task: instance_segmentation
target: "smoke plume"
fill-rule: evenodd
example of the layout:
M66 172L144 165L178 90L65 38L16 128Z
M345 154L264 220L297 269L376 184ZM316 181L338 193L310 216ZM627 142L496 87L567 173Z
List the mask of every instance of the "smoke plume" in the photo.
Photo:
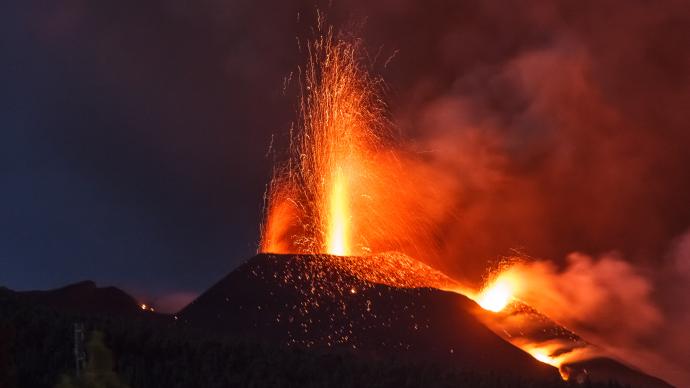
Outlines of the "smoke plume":
M690 237L682 232L690 225L688 156L687 108L690 97L688 78L688 29L679 23L690 20L682 4L669 2L655 8L639 3L606 2L586 5L577 10L563 4L512 8L477 4L471 9L476 25L457 14L462 21L434 33L436 74L420 74L397 104L403 107L395 114L399 125L416 140L414 152L436 171L443 171L457 182L449 217L442 224L442 247L429 261L459 278L477 283L489 268L516 252L541 259L528 259L510 269L527 280L518 297L619 358L681 386L689 385L690 336L686 331L690 307L687 302L690 259ZM513 10L516 17L506 19Z

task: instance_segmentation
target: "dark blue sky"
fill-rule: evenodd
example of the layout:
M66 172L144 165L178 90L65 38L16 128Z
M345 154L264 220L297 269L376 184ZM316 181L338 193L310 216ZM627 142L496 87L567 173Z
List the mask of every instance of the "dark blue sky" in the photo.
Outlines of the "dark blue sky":
M54 287L85 278L106 284L116 284L140 293L203 289L256 251L264 186L269 176L271 161L265 156L272 134L290 126L292 102L280 93L282 74L281 53L260 51L261 35L250 36L247 26L236 15L218 16L213 9L186 12L163 3L141 6L136 2L108 2L100 4L75 1L60 3L29 1L4 4L0 22L2 26L0 168L1 195L0 212L0 284L17 289Z

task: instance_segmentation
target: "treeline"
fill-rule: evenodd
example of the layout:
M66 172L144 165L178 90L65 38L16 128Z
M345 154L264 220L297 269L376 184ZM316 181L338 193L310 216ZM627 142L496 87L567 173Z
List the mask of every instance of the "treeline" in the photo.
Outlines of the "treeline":
M88 332L103 332L103 340L113 358L112 366L117 378L111 378L131 388L184 387L196 388L235 387L464 387L490 388L507 387L563 387L616 388L622 386L615 383L578 385L557 380L549 381L532 381L509 376L477 373L457 367L451 368L439 365L413 363L389 358L372 360L345 353L331 353L284 348L255 340L226 337L177 326L172 320L121 318L98 316L78 316L60 313L46 308L25 305L10 297L0 295L0 388L54 388L62 381L64 387L77 385L67 377L74 369L73 340L73 323L83 322ZM93 383L90 387L109 386Z

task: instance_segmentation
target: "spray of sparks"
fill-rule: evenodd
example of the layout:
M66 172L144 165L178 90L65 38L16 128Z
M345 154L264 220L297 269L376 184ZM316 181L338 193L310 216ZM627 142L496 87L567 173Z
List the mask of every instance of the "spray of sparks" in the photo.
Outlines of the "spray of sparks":
M287 164L278 170L269 190L268 218L264 227L261 251L276 253L324 253L341 256L366 253L367 244L362 233L352 233L364 223L353 210L372 196L371 180L376 178L375 155L382 147L385 107L377 94L378 80L372 79L358 61L359 42L336 39L330 29L318 39L307 45L309 60L305 68L300 71L301 84L300 117L291 147L291 156Z
M260 252L267 253L323 255L336 268L351 274L364 281L404 288L428 287L460 293L476 301L488 314L478 313L489 328L540 361L560 368L566 362L576 361L589 345L532 310L525 308L514 298L522 279L502 273L495 277L479 292L474 292L437 270L412 258L430 247L417 242L434 240L426 234L424 220L417 217L420 202L434 202L418 190L425 185L415 180L413 169L389 144L387 133L386 107L379 95L381 80L372 77L360 63L360 44L358 40L336 38L331 28L324 29L321 18L318 24L319 37L307 45L308 63L300 71L300 87L299 118L291 135L290 155L286 164L277 168L267 193L266 219L263 224ZM544 340L534 340L535 336L549 332ZM342 292L358 292L353 287Z

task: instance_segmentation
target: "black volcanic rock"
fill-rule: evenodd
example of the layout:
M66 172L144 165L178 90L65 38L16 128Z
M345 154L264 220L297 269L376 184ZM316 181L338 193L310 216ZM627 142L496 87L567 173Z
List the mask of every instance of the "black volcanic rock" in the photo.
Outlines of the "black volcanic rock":
M258 255L228 275L178 314L180 321L190 325L238 335L254 337L291 346L324 349L345 349L368 357L390 357L446 363L481 372L544 379L555 379L558 375L556 369L537 361L529 355L498 337L475 318L471 310L479 308L475 303L462 295L428 288L398 288L362 281L343 268L331 265L329 256L291 255Z
M125 292L115 287L97 287L93 281L82 281L58 289L43 291L35 291L17 292L6 289L0 291L13 296L24 303L29 304L46 306L59 311L83 314L104 314L116 316L135 316L144 313L134 299Z

